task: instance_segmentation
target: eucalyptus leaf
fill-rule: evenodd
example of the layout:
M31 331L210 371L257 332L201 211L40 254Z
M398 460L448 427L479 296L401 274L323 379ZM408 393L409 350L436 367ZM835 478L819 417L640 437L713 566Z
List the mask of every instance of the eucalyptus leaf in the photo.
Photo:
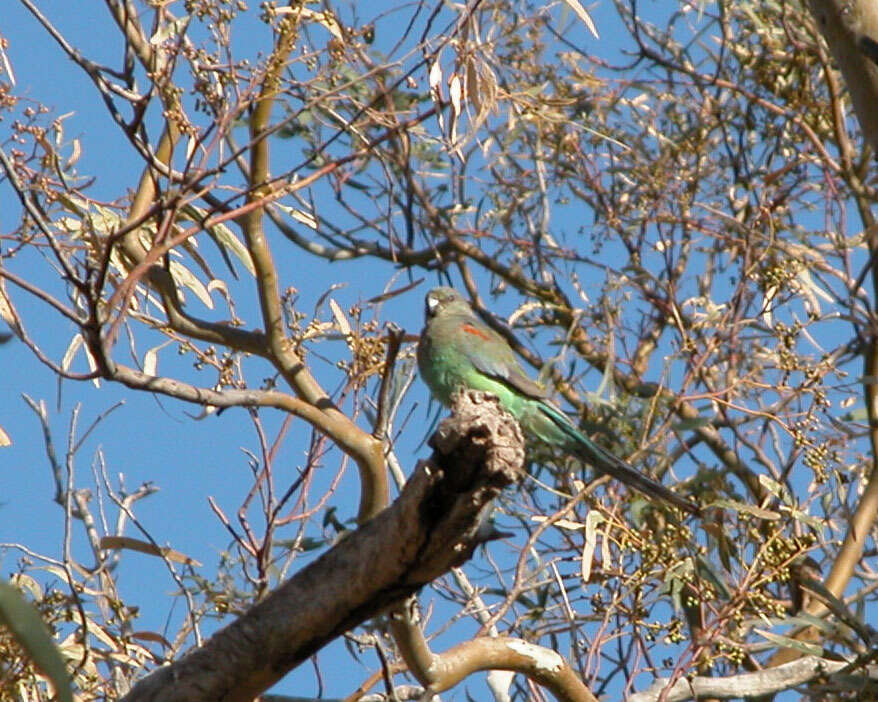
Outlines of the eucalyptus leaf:
M0 623L10 631L17 642L37 667L50 679L60 702L73 702L70 678L64 662L45 624L36 608L23 597L19 590L6 582L0 581Z

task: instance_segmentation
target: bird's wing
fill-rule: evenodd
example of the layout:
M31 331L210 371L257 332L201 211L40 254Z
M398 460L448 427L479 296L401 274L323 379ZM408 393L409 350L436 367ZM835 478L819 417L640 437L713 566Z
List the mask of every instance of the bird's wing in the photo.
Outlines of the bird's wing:
M462 340L461 349L469 360L478 371L509 386L528 397L535 399L546 399L550 395L545 388L528 377L521 368L512 350L504 338L478 320L474 318L460 323L459 333Z

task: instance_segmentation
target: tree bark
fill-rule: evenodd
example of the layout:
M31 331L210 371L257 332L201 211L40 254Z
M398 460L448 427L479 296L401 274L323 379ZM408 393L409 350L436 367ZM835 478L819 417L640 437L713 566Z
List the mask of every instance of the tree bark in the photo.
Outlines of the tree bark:
M656 679L647 690L628 696L628 702L681 702L695 699L700 700L707 696L719 699L750 699L766 695L772 695L819 679L846 676L847 682L860 681L863 690L871 689L869 681L878 680L878 666L854 666L847 662L822 659L815 656L807 656L781 666L750 673L743 673L726 677L697 677L679 679L669 690L667 679Z
M420 463L395 502L306 567L231 624L173 664L157 670L139 682L125 698L125 702L206 702L251 700L330 641L377 614L469 558L484 537L479 528L494 496L523 476L524 443L516 421L501 409L495 398L474 391L459 394L450 417L442 422L430 442L435 450L431 459Z
M865 136L875 152L878 153L878 57L878 4L873 0L808 0L811 10L836 62L842 73L851 95L854 109Z

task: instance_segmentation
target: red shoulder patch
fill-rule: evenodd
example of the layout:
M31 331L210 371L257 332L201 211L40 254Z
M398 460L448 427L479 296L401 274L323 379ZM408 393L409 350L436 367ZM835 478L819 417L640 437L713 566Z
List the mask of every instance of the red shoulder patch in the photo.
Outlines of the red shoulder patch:
M461 328L466 333L471 334L480 338L487 341L491 340L490 336L473 325L469 324L463 324Z

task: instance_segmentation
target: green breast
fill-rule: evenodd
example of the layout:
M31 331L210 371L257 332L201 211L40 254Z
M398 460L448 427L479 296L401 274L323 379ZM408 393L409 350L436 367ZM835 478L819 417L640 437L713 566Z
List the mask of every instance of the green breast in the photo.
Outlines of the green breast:
M433 341L432 335L424 332L418 347L417 357L420 375L429 388L434 398L446 406L450 404L450 399L455 390L461 386L470 387L466 374L467 359L461 354L453 343L438 344Z
M449 405L453 393L460 387L489 392L497 396L504 407L518 418L527 402L506 383L480 372L473 364L466 352L468 340L459 332L459 321L449 328L439 323L432 324L430 330L422 335L418 350L418 363L421 376L430 389L433 396L444 405Z

